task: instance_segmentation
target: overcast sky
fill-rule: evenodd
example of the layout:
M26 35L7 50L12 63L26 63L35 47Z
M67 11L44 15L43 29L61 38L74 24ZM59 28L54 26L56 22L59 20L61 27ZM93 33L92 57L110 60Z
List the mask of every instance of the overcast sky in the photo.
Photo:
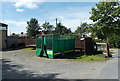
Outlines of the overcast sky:
M81 22L86 22L91 23L93 22L89 19L91 10L92 7L96 7L95 6L97 2L29 2L21 0L19 0L15 2L1 2L0 4L2 4L2 13L0 13L0 16L2 16L2 20L1 21L7 24L8 24L8 33L9 35L11 30L11 33L15 33L26 32L26 28L27 24L26 22L30 20L31 18L35 18L38 19L40 26L43 22L48 21L53 25L55 26L55 18L58 18L58 21L61 21L66 27L71 28L72 32L73 31L79 26Z

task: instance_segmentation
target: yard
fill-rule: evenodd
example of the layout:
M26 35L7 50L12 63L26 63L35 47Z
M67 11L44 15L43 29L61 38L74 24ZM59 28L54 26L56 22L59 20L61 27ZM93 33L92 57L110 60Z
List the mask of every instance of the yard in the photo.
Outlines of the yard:
M16 50L4 51L2 54L2 61L3 65L2 72L3 79L118 79L118 58L116 57L108 60L104 59L101 61L95 61L100 59L98 58L104 58L100 55L90 56L79 56L75 57L77 61L74 59L70 57L65 58L67 57L62 58L52 59L41 57L39 57L35 56L35 50L30 51L30 49L20 49Z

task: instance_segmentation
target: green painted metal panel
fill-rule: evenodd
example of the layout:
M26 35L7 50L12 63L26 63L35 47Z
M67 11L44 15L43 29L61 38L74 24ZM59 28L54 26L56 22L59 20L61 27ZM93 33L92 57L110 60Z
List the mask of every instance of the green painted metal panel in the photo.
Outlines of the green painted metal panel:
M53 46L54 53L55 52L59 52L59 43L58 45L59 41L60 40L54 40L53 43L54 41Z
M53 35L47 35L46 38L46 42L47 46L46 44L46 49L48 49L52 50L53 48L52 47L53 43L52 45L53 42L52 41Z
M63 52L64 50L64 40L59 40L59 52Z
M41 52L43 49L43 56L47 56L46 55L50 58L54 58L56 56L61 54L61 52L66 52L64 53L69 52L70 52L74 50L75 46L75 40L74 36L66 35L45 35L41 36L36 36L36 46L38 47L35 47L41 49ZM40 50L37 50L36 53L36 55L39 55L40 54ZM53 50L52 51L52 52L49 51Z
M36 48L41 48L42 40L42 36L38 35L36 37Z
M41 49L36 49L36 56L40 56L41 51L43 50Z
M59 36L57 35L53 35L53 37L52 41L53 39L52 43L53 47L52 45L53 50L55 53L59 52Z
M65 51L68 51L69 49L69 40L66 39L65 42Z
M67 41L68 46L67 47L69 51L70 49L70 43L71 45L70 40L69 38Z
M48 57L53 59L54 57L54 55L48 54Z

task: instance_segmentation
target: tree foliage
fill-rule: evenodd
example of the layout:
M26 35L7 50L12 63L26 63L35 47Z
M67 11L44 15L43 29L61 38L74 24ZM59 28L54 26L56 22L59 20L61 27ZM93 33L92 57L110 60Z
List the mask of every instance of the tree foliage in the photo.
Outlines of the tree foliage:
M54 26L52 25L50 25L50 23L46 21L44 21L46 22L42 24L43 30L44 33L48 34L52 33L52 32L54 28Z
M119 31L120 33L120 2L98 2L100 3L96 4L96 8L92 8L91 16L90 19L93 20L94 24L93 23L93 27L91 27L92 32L99 38L103 40L109 41L111 43L115 46L119 42L120 42L120 40L118 42L118 38L119 40L120 38L120 36ZM113 41L114 38L114 43Z
M38 25L38 20L34 18L31 18L30 21L27 21L27 32L28 36L32 37L33 36L37 35L38 34L40 29L41 29L39 23Z
M117 35L117 37L120 31L120 8L119 4L120 6L119 2L98 2L100 3L96 4L96 8L92 8L92 11L90 19L94 21L92 22L95 22L93 27L95 27L92 29L96 31L96 35L100 38L103 38L101 39L106 38L104 39L111 37L113 35Z
M19 34L14 33L13 32L11 36L10 34L10 37L19 37Z
M82 33L86 32L88 27L89 27L89 23L88 25L87 22L83 22L85 23L81 23L81 25L77 27L76 31L75 29L75 34L78 35L82 35Z
M69 28L68 30L67 27L63 26L62 23L59 22L57 25L57 27L55 29L55 33L58 34L70 34L71 33L71 29Z
M78 35L80 35L81 31L81 27L79 25L75 31L75 34Z

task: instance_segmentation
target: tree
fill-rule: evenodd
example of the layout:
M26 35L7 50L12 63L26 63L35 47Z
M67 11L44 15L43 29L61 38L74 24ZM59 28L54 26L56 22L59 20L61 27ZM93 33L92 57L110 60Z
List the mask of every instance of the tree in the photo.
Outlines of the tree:
M81 27L79 25L75 31L75 34L78 35L80 35L81 31Z
M54 27L53 25L50 25L50 23L46 21L44 21L46 22L42 24L43 29L44 33L48 33L46 34L51 33L53 32L51 31L55 28Z
M57 27L55 29L55 33L57 34L61 34L62 32L63 25L59 22L57 25Z
M78 35L82 35L82 33L86 32L88 27L89 27L89 23L88 25L87 22L83 22L85 23L81 23L81 25L77 27L76 31L75 29L75 34Z
M27 32L28 36L32 37L33 36L37 35L38 34L40 29L41 29L39 23L38 25L38 20L34 18L31 18L30 21L27 21Z
M70 34L71 33L71 29L69 27L67 30L67 27L63 26L61 22L60 21L57 25L57 27L55 29L55 33L58 34L62 34L62 35L66 34Z
M9 36L12 37L16 37L16 38L20 36L18 35L20 34L12 33L13 34Z
M120 3L118 2L98 2L100 3L96 4L96 8L92 8L91 16L90 19L94 21L92 22L95 22L93 26L93 29L96 31L94 31L99 38L108 40L108 39L112 37L110 36L116 36L118 38L120 37L120 33L119 35L120 29Z
M68 34L72 33L71 29L69 28L68 27L67 32Z
M22 31L21 34L24 34Z
M80 28L81 26L81 32L86 32L86 30L88 27L88 26L87 22L83 22L85 23L81 23Z

